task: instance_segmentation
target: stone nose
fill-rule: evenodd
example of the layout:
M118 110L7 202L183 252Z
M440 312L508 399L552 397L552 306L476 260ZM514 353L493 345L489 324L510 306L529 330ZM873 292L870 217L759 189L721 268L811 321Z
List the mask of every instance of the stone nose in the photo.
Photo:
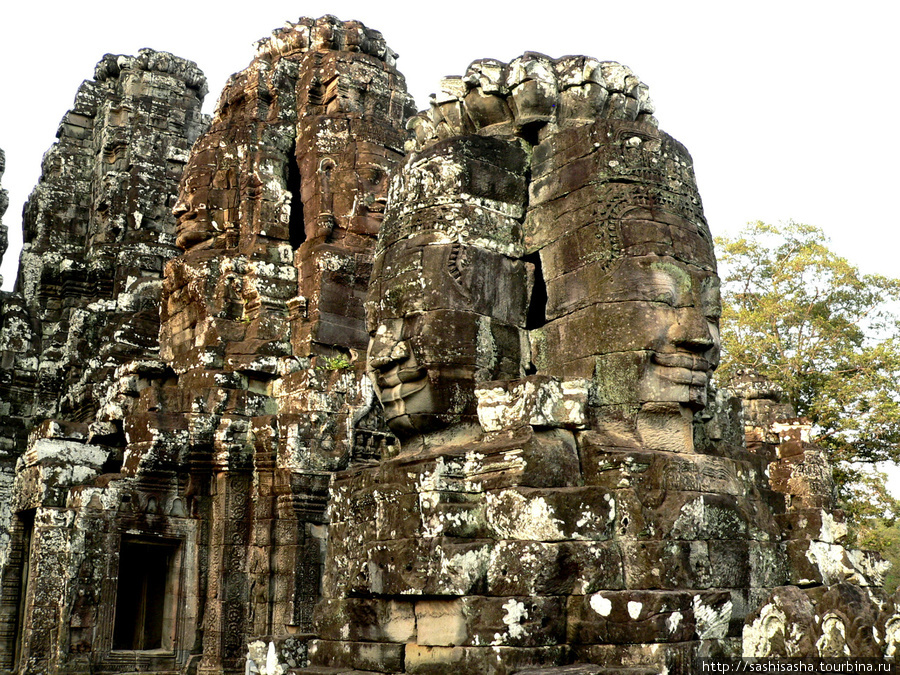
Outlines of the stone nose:
M178 200L172 210L172 214L176 219L181 217L189 212L190 208L188 204L183 200Z
M179 199L171 211L177 220L187 221L197 219L206 219L207 204L203 203L199 203L193 204L186 200Z
M709 321L701 312L693 308L685 308L678 312L678 321L672 325L669 331L669 338L671 342L681 349L697 353L703 353L718 347L718 335Z
M382 338L376 338L373 344L373 348L370 354L369 361L370 368L384 370L409 359L410 351L407 341L403 340L396 341L394 340L387 341Z

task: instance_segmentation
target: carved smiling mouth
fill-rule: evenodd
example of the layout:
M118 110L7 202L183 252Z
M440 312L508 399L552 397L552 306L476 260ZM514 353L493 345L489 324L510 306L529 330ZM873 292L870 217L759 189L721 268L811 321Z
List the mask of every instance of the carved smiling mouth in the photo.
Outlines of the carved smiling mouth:
M380 398L384 406L399 405L401 401L424 389L428 385L427 372L421 368L410 368L402 369L396 368L379 374L376 379L380 392Z
M364 201L365 209L369 214L378 215L383 215L386 208L386 200L377 199L370 202Z
M653 353L651 361L658 365L671 370L665 374L665 378L677 383L695 386L706 386L712 366L709 361L697 355L683 352L676 353Z
M427 385L427 379L423 379L418 381L403 383L393 387L381 389L381 402L386 406L393 404L397 404L403 400L424 389Z
M709 361L699 356L692 354L683 352L669 353L662 353L654 352L651 360L658 364L666 367L683 368L690 370L701 371L707 372L711 369L711 365Z

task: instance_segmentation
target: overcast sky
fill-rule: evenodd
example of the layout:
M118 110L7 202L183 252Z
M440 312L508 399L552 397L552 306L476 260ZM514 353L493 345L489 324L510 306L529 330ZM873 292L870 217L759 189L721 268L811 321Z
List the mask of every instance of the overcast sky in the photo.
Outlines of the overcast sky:
M900 18L899 4L861 0L853 3L781 2L602 2L408 2L309 1L201 2L163 0L135 3L117 1L31 2L6 7L0 27L0 145L7 153L7 170L1 184L10 192L10 207L4 219L12 242L3 263L4 289L14 282L23 202L39 178L41 157L53 142L60 119L71 106L79 82L92 77L94 66L104 53L133 54L143 46L168 51L197 62L209 78L210 90L204 108L210 112L228 75L247 66L253 55L253 43L287 21L329 13L379 29L399 56L398 64L420 109L424 107L442 75L461 74L475 58L492 57L507 61L529 49L556 57L580 53L627 64L649 85L661 127L683 142L692 153L707 216L714 234L733 234L745 221L794 219L823 227L837 249L865 270L898 276L895 258L900 236L898 209L887 207L898 191L900 135L889 122L898 106L900 54L896 34Z

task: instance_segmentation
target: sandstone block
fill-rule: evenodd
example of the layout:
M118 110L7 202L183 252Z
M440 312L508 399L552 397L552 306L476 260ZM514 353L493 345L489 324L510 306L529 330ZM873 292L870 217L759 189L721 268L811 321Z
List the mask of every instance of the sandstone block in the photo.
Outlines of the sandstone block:
M527 424L532 426L577 428L585 426L587 419L586 408L590 392L590 382L585 380L567 380L538 376L533 376L518 380L513 384L506 382L493 382L480 385L475 391L478 402L479 423L486 432L492 432L515 428Z
M589 541L543 542L510 540L498 542L491 552L487 570L487 594L495 596L513 596L530 595L541 596L578 595L591 593L603 589L622 589L625 583L623 572L623 553L620 543L612 541Z
M399 601L368 598L345 598L341 599L327 599L317 604L314 617L321 638L334 641L403 643L415 641L417 632L416 616L412 602L405 603Z
M405 646L401 644L391 643L363 642L324 640L311 640L309 648L309 658L315 662L330 664L336 666L344 665L359 669L381 673L391 673L402 672L404 668Z
M641 642L680 642L689 640L726 637L732 612L732 601L729 593L706 591L693 592L683 591L617 591L613 592L600 592L587 596L571 596L569 600L569 638L583 644L601 643L622 644Z

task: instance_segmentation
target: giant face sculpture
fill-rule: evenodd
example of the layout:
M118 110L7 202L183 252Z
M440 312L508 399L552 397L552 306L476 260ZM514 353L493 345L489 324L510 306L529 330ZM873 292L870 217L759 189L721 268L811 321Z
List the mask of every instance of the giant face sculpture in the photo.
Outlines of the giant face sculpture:
M635 123L605 121L580 132L592 142L574 170L564 156L549 156L535 173L526 231L530 243L540 250L548 292L547 323L535 341L537 365L549 372L595 378L601 404L679 403L696 410L705 406L708 377L719 361L718 321L720 305L712 244L694 184L690 158L679 143L655 130ZM565 147L567 133L555 142Z
M515 293L526 286L525 265L501 255L475 247L443 243L440 236L417 235L394 245L382 255L382 270L396 273L391 286L380 299L379 308L374 311L368 361L369 372L392 429L400 434L426 431L474 417L474 384L478 381L515 377L521 374L521 349L520 326L524 312L524 297Z
M544 316L543 326L529 318L531 359L540 374L594 378L600 404L679 404L695 410L704 407L709 376L718 363L718 284L711 240L702 215L689 156L678 143L645 124L608 120L553 135L534 148L528 214L521 213L526 167L518 146L505 141L469 136L442 141L412 159L396 179L379 246L369 299L370 373L394 431L409 433L435 428L472 415L474 382L517 377L524 369L515 333L525 336L525 316ZM527 306L542 300L541 285L546 286L546 306L537 313ZM523 258L537 264L534 280L527 280ZM524 215L523 238L519 241L518 219ZM525 256L526 246L540 257Z
M676 402L697 409L705 407L709 375L718 364L719 354L718 320L720 307L718 278L714 272L671 256L626 256L621 259L607 280L596 289L595 297L602 298L603 326L609 328L594 333L595 338L614 336L607 344L595 344L598 355L604 356L600 363L627 363L627 377L622 377L624 371L615 369L621 388L633 388L633 399L625 390L620 393L620 400L640 402ZM651 222L657 225L679 220L670 214L657 214Z
M413 107L402 76L394 67L394 55L380 35L356 22L341 22L331 15L316 20L302 19L275 32L272 38L259 43L256 57L250 67L232 76L220 97L210 129L199 139L184 170L180 198L173 211L178 219L177 242L183 249L224 245L219 235L230 232L229 247L238 239L258 236L289 241L295 249L307 240L340 241L353 250L368 250L382 220L389 172L400 158L405 136L402 129Z
M368 369L392 430L401 435L421 433L475 418L475 382L521 376L527 281L526 265L518 259L521 247L519 219L525 194L523 154L517 146L481 137L462 137L437 144L408 163L395 179L375 261L367 308L370 337Z
M188 249L197 244L211 239L224 231L225 219L228 212L222 208L214 208L209 199L223 196L223 190L212 189L212 172L204 167L197 154L191 156L183 174L181 195L173 209L173 214L177 219L177 230L176 245L183 249ZM237 202L237 194L228 194L225 198ZM237 204L232 204L233 209Z
M357 187L355 201L351 208L351 229L356 232L367 234L376 235L382 223L388 190L390 165L383 163L370 162L356 168Z

